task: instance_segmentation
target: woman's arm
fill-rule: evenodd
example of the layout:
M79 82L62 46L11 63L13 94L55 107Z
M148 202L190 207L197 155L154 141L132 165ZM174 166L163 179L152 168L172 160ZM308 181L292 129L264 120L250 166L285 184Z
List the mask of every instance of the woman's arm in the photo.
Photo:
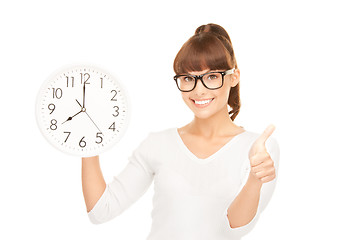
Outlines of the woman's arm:
M82 158L82 183L83 193L87 210L88 213L94 206L100 198L105 190L106 184L100 167L99 160L99 156L92 157Z
M226 226L225 231L233 238L239 239L249 233L255 226L261 214L265 209L269 202L274 192L276 186L279 167L280 149L277 140L271 137L265 142L267 153L259 153L258 156L252 156L246 157L241 167L240 186L237 196L230 200L231 202L227 203L223 216L223 225Z
M258 207L262 182L258 179L252 174L250 173L247 181L243 188L238 195L234 200L229 207L227 211L228 215L227 215L231 228L235 228L243 226L249 223L253 219L256 214Z
M152 183L154 176L153 169L150 162L151 158L150 153L154 151L153 149L158 147L154 143L158 142L152 138L153 135L149 134L149 136L134 150L132 155L129 158L128 164L115 176L112 181L107 184L106 185L99 165L99 157L97 156L89 158L82 158L82 185L89 219L94 224L100 224L108 221L119 215L128 208L144 194Z
M243 188L227 210L227 215L231 228L235 228L243 226L249 223L256 215L258 208L262 184L274 180L276 175L276 169L271 156L268 152L269 147L266 147L266 141L269 139L275 128L271 123L264 131L253 143L249 151L250 171L247 181ZM273 146L277 146L274 142ZM277 161L278 156L275 156Z

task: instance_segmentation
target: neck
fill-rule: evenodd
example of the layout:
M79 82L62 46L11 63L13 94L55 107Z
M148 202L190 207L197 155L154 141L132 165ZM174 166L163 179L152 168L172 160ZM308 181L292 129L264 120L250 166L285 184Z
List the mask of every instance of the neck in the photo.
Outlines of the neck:
M229 135L233 135L240 127L234 124L229 115L227 105L226 108L210 117L205 119L198 118L195 116L193 120L189 125L190 125L190 131L195 134L203 136L208 138L224 136Z

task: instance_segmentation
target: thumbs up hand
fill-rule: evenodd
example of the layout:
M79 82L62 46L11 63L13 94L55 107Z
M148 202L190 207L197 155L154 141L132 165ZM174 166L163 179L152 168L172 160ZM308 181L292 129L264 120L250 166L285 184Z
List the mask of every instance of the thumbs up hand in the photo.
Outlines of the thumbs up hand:
M268 153L265 145L266 141L271 135L275 129L275 126L271 124L265 130L255 142L254 142L249 151L249 157L251 170L250 171L250 175L257 179L262 183L265 183L271 181L276 178L274 163L270 156L270 154Z

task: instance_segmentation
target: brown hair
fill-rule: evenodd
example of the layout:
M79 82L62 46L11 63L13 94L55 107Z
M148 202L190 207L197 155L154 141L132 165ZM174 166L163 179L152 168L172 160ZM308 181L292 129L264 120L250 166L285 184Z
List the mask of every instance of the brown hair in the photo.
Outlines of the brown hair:
M176 56L173 66L175 74L181 74L193 71L201 71L205 69L216 70L228 70L234 68L238 68L230 38L225 29L218 25L214 24L206 24L208 25L203 25L197 28L194 35L186 42L184 44ZM233 115L231 117L232 122L239 113L241 104L240 102L239 83L236 86L231 88L228 101L228 105L233 109L228 113Z

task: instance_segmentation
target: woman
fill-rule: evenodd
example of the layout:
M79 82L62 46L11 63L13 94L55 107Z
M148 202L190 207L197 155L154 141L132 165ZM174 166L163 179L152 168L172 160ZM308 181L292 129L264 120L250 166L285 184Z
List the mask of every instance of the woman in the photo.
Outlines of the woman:
M240 71L237 66L230 38L225 30L220 25L208 24L199 27L191 38L182 46L174 61L175 81L184 101L194 114L193 121L180 128L171 128L158 132L150 133L134 152L124 170L110 183L106 185L100 169L98 156L82 159L82 177L83 191L90 220L96 224L105 222L119 215L142 196L154 180L154 190L151 233L147 236L148 240L178 239L223 240L239 239L251 230L270 199L275 187L279 158L279 147L275 138L270 137L275 128L272 124L261 134L247 131L233 122L240 110L239 87Z

